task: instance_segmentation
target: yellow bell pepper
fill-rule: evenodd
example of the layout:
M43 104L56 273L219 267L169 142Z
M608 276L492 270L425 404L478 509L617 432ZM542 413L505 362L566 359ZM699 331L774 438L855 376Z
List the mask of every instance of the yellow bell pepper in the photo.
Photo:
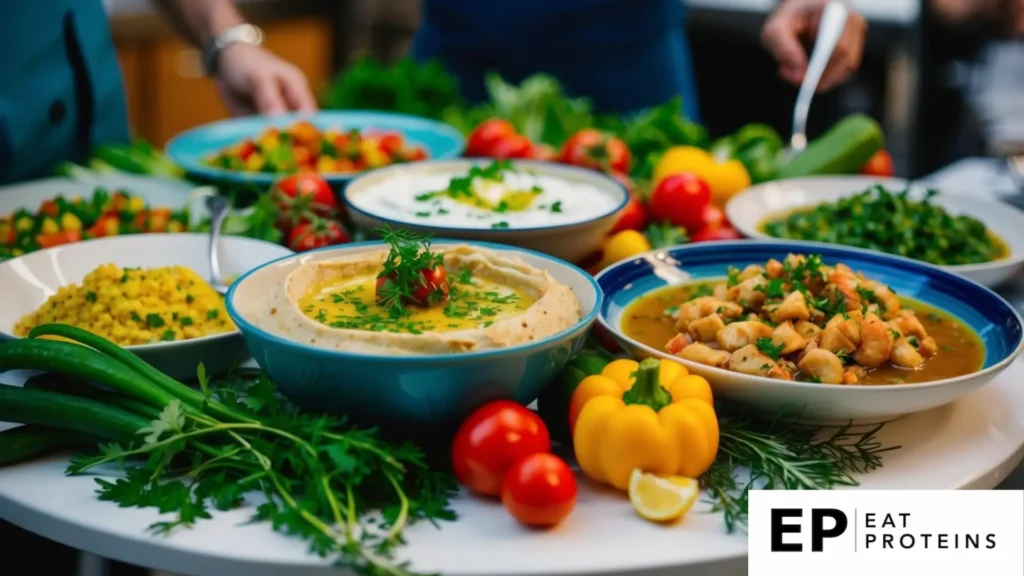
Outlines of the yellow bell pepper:
M751 185L751 178L745 166L739 160L728 160L720 162L708 152L694 147L674 147L667 150L655 167L653 178L655 189L661 181L669 176L685 172L696 174L708 184L712 194L712 202L721 207L733 196Z
M591 271L595 273L617 262L651 250L651 243L643 233L635 230L623 230L609 237L603 244L601 261Z
M681 364L648 358L640 362L622 359L609 363L599 375L588 376L577 386L570 403L569 425L572 432L576 458L583 472L595 481L626 491L632 470L637 468L661 476L682 476L696 478L708 469L714 461L719 446L719 429L710 386L704 378L689 374Z

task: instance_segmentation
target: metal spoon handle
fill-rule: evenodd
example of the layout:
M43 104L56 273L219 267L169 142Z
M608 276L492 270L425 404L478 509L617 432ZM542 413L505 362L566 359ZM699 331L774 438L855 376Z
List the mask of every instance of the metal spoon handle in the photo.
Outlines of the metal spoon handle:
M214 285L218 285L223 284L219 263L218 249L220 232L224 222L228 214L230 204L227 198L220 196L211 196L207 198L207 205L210 213L211 223L210 234L209 255L211 270L211 279Z
M791 147L800 151L807 146L806 129L811 102L833 52L844 29L849 11L841 0L834 0L825 6L820 19L816 39L805 76L800 88L794 111Z

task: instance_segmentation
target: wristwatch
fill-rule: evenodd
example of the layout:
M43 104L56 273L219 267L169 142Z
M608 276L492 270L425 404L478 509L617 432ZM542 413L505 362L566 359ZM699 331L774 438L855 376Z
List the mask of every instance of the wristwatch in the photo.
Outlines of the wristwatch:
M204 73L208 76L216 76L219 56L224 49L235 43L244 43L257 46L262 44L264 37L263 29L251 24L245 23L229 27L221 31L209 42L203 47L202 58Z

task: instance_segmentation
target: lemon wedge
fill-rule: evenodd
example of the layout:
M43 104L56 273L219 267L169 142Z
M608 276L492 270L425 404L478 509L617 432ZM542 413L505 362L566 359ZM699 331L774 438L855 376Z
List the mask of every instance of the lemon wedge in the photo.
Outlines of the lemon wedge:
M651 521L668 522L681 518L693 507L700 493L699 482L692 478L676 476L662 477L647 473L637 468L631 473L628 491L630 502L640 516Z

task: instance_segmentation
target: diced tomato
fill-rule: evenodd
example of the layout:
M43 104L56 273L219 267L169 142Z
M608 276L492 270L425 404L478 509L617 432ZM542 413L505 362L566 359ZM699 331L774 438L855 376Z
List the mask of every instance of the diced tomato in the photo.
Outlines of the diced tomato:
M114 216L101 216L88 231L90 236L96 238L112 236L116 236L120 230L120 221L118 217Z
M40 205L39 214L47 216L52 218L56 218L59 212L59 208L57 204L54 200L46 200Z
M3 221L0 221L0 238L4 245L13 245L17 239L17 231L11 220L7 220Z
M384 152L390 156L393 156L403 148L403 140L400 134L393 132L384 132L379 137L379 148Z
M139 212L134 219L134 224L137 229L142 232L165 232L171 217L171 210L168 208L155 208L148 211Z
M411 147L406 154L406 160L411 162L423 160L427 158L428 156L425 150L421 147Z
M36 242L42 249L50 248L56 246L78 242L82 239L81 231L69 230L59 232L52 234L40 235L36 237Z
M246 140L239 146L238 155L243 161L248 159L257 149L255 144L250 140Z
M312 123L303 121L293 124L291 128L291 133L296 142L307 145L313 144L320 138L320 134L317 128Z
M293 156L295 164L300 167L306 166L307 167L311 167L315 166L315 156L307 146L295 146L293 149Z

